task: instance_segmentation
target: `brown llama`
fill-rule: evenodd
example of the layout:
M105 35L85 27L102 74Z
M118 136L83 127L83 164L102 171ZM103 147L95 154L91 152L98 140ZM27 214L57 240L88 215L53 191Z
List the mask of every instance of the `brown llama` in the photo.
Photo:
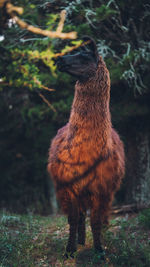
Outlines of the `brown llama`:
M76 77L77 81L75 87L75 94L70 115L69 122L57 132L56 136L52 141L49 153L48 171L54 182L57 197L65 214L68 214L68 222L70 226L70 231L65 256L72 255L76 250L76 235L78 232L78 243L84 245L85 241L85 220L86 210L90 208L90 217L94 246L95 250L103 254L101 243L101 232L102 224L108 223L108 217L115 191L119 189L121 181L124 175L124 151L123 144L116 131L112 128L111 119L109 108L110 96L110 82L109 73L103 60L98 54L96 46L93 40L87 37L83 39L87 43L72 53L58 58L56 62L59 70L66 72Z

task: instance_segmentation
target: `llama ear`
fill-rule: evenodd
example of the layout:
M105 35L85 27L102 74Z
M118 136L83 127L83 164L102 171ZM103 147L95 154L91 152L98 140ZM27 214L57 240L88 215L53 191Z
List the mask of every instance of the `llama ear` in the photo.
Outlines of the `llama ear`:
M81 39L83 39L83 43L85 51L86 50L91 50L89 51L93 52L94 55L96 60L98 61L99 57L99 56L96 45L95 41L90 37L89 36L85 36Z

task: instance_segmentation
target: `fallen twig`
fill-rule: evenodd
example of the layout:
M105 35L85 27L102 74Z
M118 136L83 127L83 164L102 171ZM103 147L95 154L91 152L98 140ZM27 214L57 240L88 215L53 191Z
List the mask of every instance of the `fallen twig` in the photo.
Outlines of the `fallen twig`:
M128 212L137 212L144 209L149 208L150 208L150 205L142 204L128 204L130 205L116 206L112 207L111 215L112 214L120 214Z

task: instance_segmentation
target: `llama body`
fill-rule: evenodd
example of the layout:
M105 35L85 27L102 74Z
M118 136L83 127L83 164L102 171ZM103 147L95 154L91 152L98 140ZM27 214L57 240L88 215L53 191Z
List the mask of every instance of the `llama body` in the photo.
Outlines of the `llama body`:
M77 81L75 87L75 94L69 121L66 126L60 129L52 142L49 153L48 172L51 174L56 190L57 197L65 214L68 214L68 221L70 225L70 233L68 243L66 250L67 253L73 253L76 249L76 232L78 232L78 243L85 244L85 214L87 209L90 209L91 225L95 249L102 253L100 235L102 223L108 223L108 217L114 195L120 186L121 180L124 174L124 153L123 144L116 131L112 128L109 108L110 92L110 84L109 73L101 57L97 56L96 67L93 65L87 80ZM95 67L94 72L93 67Z

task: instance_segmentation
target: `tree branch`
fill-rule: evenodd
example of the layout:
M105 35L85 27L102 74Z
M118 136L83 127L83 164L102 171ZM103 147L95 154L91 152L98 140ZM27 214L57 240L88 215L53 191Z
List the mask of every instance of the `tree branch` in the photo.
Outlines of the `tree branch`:
M67 53L69 53L74 50L78 48L86 45L90 43L91 42L89 39L88 41L81 43L69 48L68 47L66 52L63 52L54 54L53 58L57 58L57 57L65 55Z
M3 8L4 5L7 0L0 0L0 8Z
M56 112L56 110L52 105L45 97L43 94L39 93L38 94L47 105L55 112Z
M71 39L76 39L77 37L77 32L73 32L65 33L62 32L64 25L64 23L66 15L66 11L64 10L61 11L60 16L60 21L59 23L56 31L43 30L37 27L30 25L22 20L17 16L13 13L15 12L19 14L21 14L23 13L23 9L22 8L13 6L11 3L7 3L6 6L6 10L7 12L14 21L18 24L20 28L25 29L35 34L37 34L47 36L51 38Z
M55 89L49 88L41 84L41 83L35 76L33 79L36 84L40 86L41 89L42 87L42 89L52 92L50 91L55 91Z
M61 33L63 29L66 15L66 11L64 10L62 10L60 14L60 20L58 26L56 30L57 33Z

